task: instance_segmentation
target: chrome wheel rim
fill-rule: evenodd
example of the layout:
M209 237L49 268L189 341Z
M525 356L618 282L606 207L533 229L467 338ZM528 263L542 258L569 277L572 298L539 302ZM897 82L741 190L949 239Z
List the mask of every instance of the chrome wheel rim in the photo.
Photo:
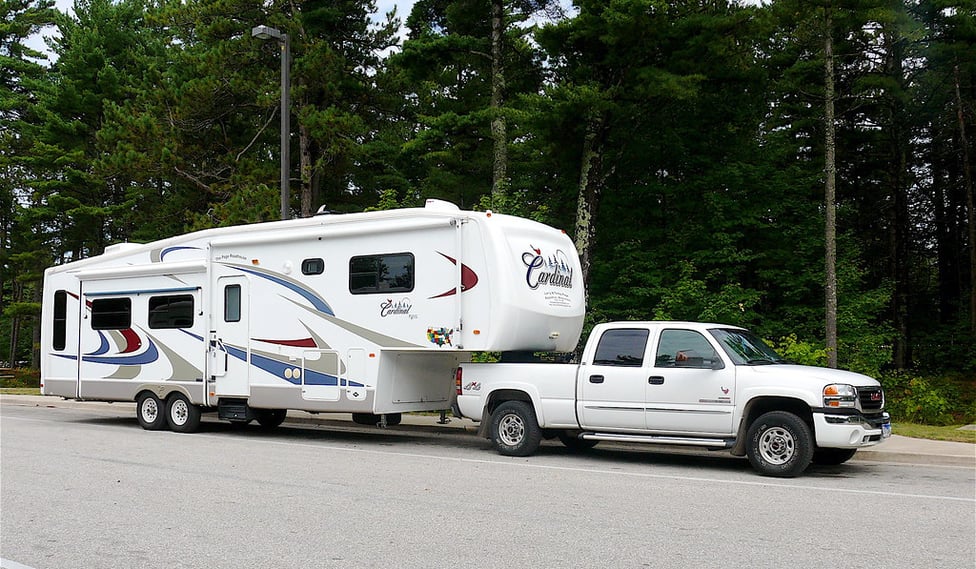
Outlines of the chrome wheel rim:
M178 425L182 425L186 423L188 418L188 410L186 402L179 398L178 400L174 401L171 408L171 418L174 424Z
M142 402L140 411L143 419L146 423L153 423L157 420L159 413L159 408L157 400L152 397L147 397Z
M508 414L500 419L498 430L499 437L504 444L508 446L516 446L522 442L525 434L525 425L521 418L515 414Z
M771 464L782 465L789 461L794 455L796 451L796 444L793 436L788 430L782 427L775 427L765 430L762 434L759 441L759 451L762 459Z

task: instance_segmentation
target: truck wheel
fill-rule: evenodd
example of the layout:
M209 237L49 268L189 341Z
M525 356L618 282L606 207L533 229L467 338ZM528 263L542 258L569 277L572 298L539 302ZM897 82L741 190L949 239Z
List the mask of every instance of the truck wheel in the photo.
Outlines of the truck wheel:
M812 459L814 447L813 439L809 426L801 419L792 413L781 411L772 411L761 416L749 427L747 445L747 455L754 469L763 476L786 477L794 477L800 475L809 465Z
M166 416L171 429L176 432L186 433L195 432L199 426L201 418L201 411L199 407L190 403L188 399L181 393L175 393L168 400Z
M557 436L564 446L573 451L583 451L588 450L597 445L599 441L587 439L581 439L575 434L564 432L560 432Z
M284 409L255 409L256 419L262 428L267 429L273 429L281 425L285 419L288 411Z
M137 400L137 418L141 427L146 430L160 430L166 427L166 416L163 403L152 392L144 392Z
M537 450L542 438L542 431L537 422L534 411L530 404L522 401L507 401L498 406L492 415L491 424L491 439L500 454L508 456L529 456Z
M812 461L814 464L827 466L840 465L851 459L858 449L823 448L819 448L814 452Z

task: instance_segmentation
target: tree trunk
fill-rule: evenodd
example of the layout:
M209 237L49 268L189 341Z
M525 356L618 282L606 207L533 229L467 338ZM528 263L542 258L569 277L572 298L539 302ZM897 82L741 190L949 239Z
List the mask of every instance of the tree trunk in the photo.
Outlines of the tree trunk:
M575 228L575 243L581 262L582 273L581 278L586 290L588 290L592 248L595 241L595 219L605 177L602 171L603 149L602 144L606 119L601 113L588 118L584 140L578 190L576 223Z
M311 136L308 129L305 125L299 125L300 141L300 174L301 208L301 217L305 218L310 217L313 213L312 165L313 166L311 145L312 146Z
M906 127L908 122L903 105L893 96L886 99L890 123L885 129L889 138L889 157L890 164L888 180L891 202L889 218L891 277L895 287L892 301L893 323L897 334L893 348L893 363L897 369L906 369L912 366L913 357L911 328L909 324L911 308L910 303L912 285L911 280L911 254L910 247L912 232L909 210L908 182L908 151L910 135ZM904 58L902 38L897 31L886 31L883 35L885 47L885 73L896 83L898 92L907 90L903 64Z
M959 128L959 138L962 151L963 174L966 194L968 214L967 222L968 228L970 274L969 287L970 292L969 299L970 331L976 335L976 218L973 182L969 153L969 145L965 128L965 120L960 90L959 68L957 64L954 68L954 87L956 111Z
M825 248L825 312L826 346L828 358L827 367L836 368L838 363L837 309L838 311L836 265L837 261L836 238L836 175L835 96L831 9L829 5L826 9L825 60L825 105L824 116L825 138Z
M507 127L506 120L502 112L504 102L505 80L503 54L504 8L502 0L491 0L491 91L490 106L492 111L491 132L493 143L493 157L492 204L506 192L508 183L507 176Z

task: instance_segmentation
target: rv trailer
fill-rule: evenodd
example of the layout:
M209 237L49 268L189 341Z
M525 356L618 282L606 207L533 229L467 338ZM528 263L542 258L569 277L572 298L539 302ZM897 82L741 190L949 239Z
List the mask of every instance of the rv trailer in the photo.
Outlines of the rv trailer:
M45 272L42 314L42 394L79 400L135 401L139 423L146 429L196 430L203 412L216 411L221 419L278 426L289 409L313 412L349 412L360 423L396 424L403 412L449 409L455 393L453 371L475 351L570 351L580 336L585 306L578 255L565 233L534 221L490 212L461 211L451 203L428 199L426 207L350 214L338 214L200 231L147 244L117 243L100 255L50 268Z

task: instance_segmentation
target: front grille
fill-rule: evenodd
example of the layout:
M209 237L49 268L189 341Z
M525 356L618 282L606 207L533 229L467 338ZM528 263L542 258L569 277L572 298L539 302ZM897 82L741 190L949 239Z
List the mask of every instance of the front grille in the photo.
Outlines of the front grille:
M883 390L879 387L859 387L857 389L859 400L862 410L879 410L883 408L884 404L884 397Z

